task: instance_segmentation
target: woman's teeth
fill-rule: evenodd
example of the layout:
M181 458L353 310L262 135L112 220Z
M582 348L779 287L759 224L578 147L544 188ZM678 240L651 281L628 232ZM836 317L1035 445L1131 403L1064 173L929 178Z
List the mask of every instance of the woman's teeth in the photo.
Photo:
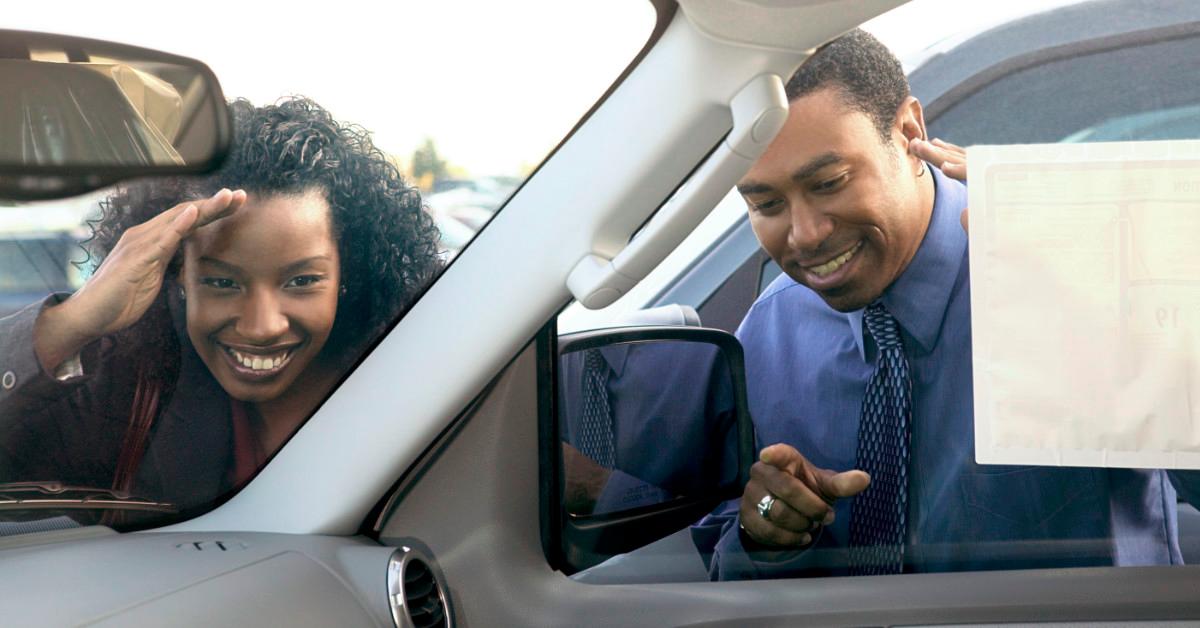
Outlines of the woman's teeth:
M836 258L820 265L809 268L808 270L819 277L827 276L835 271L851 259L861 247L862 243L861 241L856 244L852 248Z
M288 357L290 351L284 351L277 354L266 356L261 356L245 354L235 350L227 348L228 353L240 364L244 367L254 370L270 370L279 367Z

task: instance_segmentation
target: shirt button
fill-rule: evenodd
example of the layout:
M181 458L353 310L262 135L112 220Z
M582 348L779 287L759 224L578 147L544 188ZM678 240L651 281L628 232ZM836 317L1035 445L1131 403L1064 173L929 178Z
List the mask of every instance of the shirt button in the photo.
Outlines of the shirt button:
M11 371L6 371L0 379L0 385L2 385L4 389L11 389L15 386L16 382L16 378L15 374Z

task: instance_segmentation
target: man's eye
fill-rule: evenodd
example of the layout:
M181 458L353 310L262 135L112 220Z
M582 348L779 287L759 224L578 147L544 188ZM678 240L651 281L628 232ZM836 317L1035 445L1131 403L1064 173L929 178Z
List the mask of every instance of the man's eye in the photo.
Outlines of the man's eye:
M221 277L202 277L200 280L201 284L220 290L228 290L235 289L239 286L233 280Z
M323 280L323 277L319 275L302 275L293 278L287 282L286 287L293 287L300 288L309 287Z
M848 174L843 174L831 179L825 180L815 184L811 188L812 192L820 194L833 192L841 188L844 183L848 180Z
M782 208L783 201L779 199L772 199L760 202L751 202L750 205L755 212L768 215L776 213Z

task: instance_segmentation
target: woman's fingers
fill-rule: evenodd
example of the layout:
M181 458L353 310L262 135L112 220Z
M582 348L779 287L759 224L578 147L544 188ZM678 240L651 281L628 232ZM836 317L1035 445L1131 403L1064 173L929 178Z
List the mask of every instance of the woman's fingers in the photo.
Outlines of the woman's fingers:
M962 181L966 181L967 173L966 151L962 147L937 139L930 141L914 139L909 142L909 151L913 154L938 168L949 177Z
M242 190L231 191L227 189L222 189L213 196L200 202L198 206L199 217L192 229L197 229L232 214L243 205L246 199L246 193Z
M943 173L950 177L960 181L966 181L967 177L967 167L966 163L958 163L947 161L940 166Z
M930 141L935 145L940 147L948 151L956 153L962 156L965 161L965 149L955 144L947 142L937 137Z
M139 241L135 246L150 244L145 250L153 251L153 258L147 262L165 266L177 250L180 242L190 236L196 229L231 215L244 204L247 195L243 190L231 191L223 188L211 197L196 201L187 201L175 206L143 224L132 228L127 232Z
M227 189L222 189L209 198L185 201L161 213L145 223L129 230L143 230L153 232L156 238L158 230L171 228L180 214L190 206L195 206L197 211L197 218L189 230L193 230L230 215L244 204L247 194L242 190L231 191ZM190 235L189 231L181 235L185 238Z
M182 206L179 211L165 228L160 231L156 245L158 249L157 261L165 264L175 253L180 242L194 230L199 216L199 208L192 202Z

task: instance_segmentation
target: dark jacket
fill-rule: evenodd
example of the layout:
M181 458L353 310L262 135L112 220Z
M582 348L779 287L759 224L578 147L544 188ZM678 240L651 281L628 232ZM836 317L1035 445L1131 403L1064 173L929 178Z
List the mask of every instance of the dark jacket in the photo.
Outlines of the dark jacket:
M39 312L62 296L53 296L0 320L0 483L57 480L68 484L99 488L110 488L130 419L137 378L111 337L90 344L81 354L84 375L61 382L43 370L33 350L33 328ZM229 470L233 463L230 400L192 348L184 332L181 308L171 305L181 349L178 361L179 377L156 416L131 491L136 496L176 504L183 512L203 508L230 489Z

